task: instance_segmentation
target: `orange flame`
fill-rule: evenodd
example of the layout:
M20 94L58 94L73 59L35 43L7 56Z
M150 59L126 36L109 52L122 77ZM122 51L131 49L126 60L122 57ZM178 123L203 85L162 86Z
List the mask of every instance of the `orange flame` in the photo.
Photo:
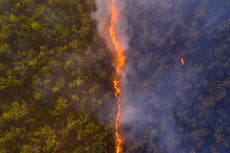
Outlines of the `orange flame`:
M185 62L184 58L181 58L181 64L184 65L185 63Z
M121 88L120 84L121 72L125 65L125 61L124 48L123 48L121 43L118 38L117 31L116 27L118 22L118 11L115 5L115 0L112 0L112 6L111 10L112 12L111 17L111 21L109 31L110 29L110 34L115 51L116 55L115 61L116 63L116 68L115 70L116 74L113 84L115 91L115 95L117 103L117 110L115 122L115 149L116 153L122 153L122 144L123 142L122 137L120 133L120 126L121 108L121 100L120 95L122 91Z

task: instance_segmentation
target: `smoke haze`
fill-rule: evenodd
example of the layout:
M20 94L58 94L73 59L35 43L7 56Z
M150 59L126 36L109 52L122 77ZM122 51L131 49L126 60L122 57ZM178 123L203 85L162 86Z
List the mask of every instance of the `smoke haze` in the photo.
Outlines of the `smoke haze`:
M229 132L230 123L227 117L230 111L227 105L229 98L229 66L230 56L229 52L230 46L230 2L227 0L220 1L212 0L191 0L187 1L183 0L131 0L125 1L117 0L120 10L120 21L118 25L119 39L126 47L127 62L122 81L123 85L122 106L122 130L125 137L125 152L130 153L177 153L190 152L203 153L210 152L227 153L229 149L229 143L225 143L229 138L228 132ZM108 28L110 19L110 1L104 0L96 0L97 4L97 11L93 16L96 20L98 24L98 32L110 43ZM185 66L180 63L180 58L185 58ZM221 141L217 138L219 134L223 136Z

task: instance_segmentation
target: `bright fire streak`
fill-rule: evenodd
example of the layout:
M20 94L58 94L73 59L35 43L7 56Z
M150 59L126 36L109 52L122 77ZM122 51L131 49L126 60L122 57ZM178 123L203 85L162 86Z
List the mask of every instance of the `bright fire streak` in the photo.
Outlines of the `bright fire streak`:
M185 62L184 58L181 58L181 64L184 65L185 63Z
M115 0L112 0L112 7L111 9L112 13L110 27L110 34L115 51L116 55L115 53L116 70L116 74L113 84L115 91L115 95L117 103L117 110L115 122L115 149L116 153L122 153L122 144L123 142L122 137L120 133L120 127L121 109L121 100L120 95L122 91L120 84L121 72L125 65L125 61L124 48L123 48L121 43L118 38L117 31L116 27L118 22L118 11L115 5Z

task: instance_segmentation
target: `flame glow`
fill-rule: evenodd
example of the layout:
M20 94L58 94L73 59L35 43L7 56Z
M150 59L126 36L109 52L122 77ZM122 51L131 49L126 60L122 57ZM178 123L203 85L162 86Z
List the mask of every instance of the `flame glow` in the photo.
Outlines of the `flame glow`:
M181 64L184 65L185 63L185 62L184 58L181 58Z
M109 31L110 29L110 34L112 41L113 46L115 50L115 54L116 70L115 68L116 73L115 80L114 78L113 85L115 90L115 94L117 105L117 110L115 122L115 149L116 153L122 153L122 144L123 142L122 137L120 133L120 127L121 109L121 100L120 95L122 91L120 84L121 72L125 65L125 61L124 48L123 48L121 43L119 40L117 32L118 15L118 11L116 6L115 5L115 0L112 0L111 17L111 21Z

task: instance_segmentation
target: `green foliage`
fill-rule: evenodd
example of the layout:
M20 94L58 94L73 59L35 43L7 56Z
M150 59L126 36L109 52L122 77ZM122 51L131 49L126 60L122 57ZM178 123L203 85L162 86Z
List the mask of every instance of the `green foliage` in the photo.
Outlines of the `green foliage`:
M100 49L103 43L100 39L95 40L94 38L98 37L96 33L96 27L90 16L95 7L93 0L29 0L15 1L1 0L0 3L0 152L7 153L22 153L59 152L68 153L72 152L89 153L106 153L113 143L112 136L112 129L98 121L95 117L97 112L106 101L105 95L111 95L112 90L110 85L111 79L111 62L109 53L107 49ZM104 71L103 75L99 73ZM103 113L109 113L107 110Z
M12 120L17 120L25 116L28 112L29 111L27 107L25 102L21 103L23 104L18 104L20 103L16 101L14 102L13 102L9 108L9 110L5 112L1 115L1 120L5 121Z

